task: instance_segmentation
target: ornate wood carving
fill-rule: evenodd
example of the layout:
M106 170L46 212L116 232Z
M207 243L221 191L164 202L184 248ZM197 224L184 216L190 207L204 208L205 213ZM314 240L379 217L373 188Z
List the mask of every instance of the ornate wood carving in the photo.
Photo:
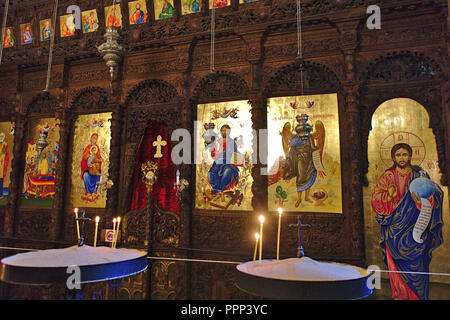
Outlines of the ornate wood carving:
M11 162L10 184L8 188L9 193L8 195L5 213L3 223L3 231L5 236L11 236L15 233L17 209L18 201L19 189L21 186L19 177L23 166L22 157L18 156L17 155L22 153L23 141L26 119L24 114L18 111L13 118L15 124L14 135L14 145L12 152L14 156ZM20 102L17 98L14 108L16 111L20 110Z
M243 79L235 73L228 71L216 71L218 72L210 73L201 79L200 79L193 91L193 100L200 102L207 102L216 101L221 98L227 100L234 98L248 98L249 87Z
M41 115L50 115L55 113L59 105L58 98L53 95L47 92L42 92L33 97L32 101L28 105L27 109L26 109L28 114Z
M341 86L340 82L336 75L327 67L316 62L304 61L303 82L304 93L328 93L340 91ZM264 94L266 97L283 95L291 95L301 92L301 78L300 65L299 61L296 61L280 68L264 85Z
M173 86L166 82L162 80L156 79L149 79L141 82L134 87L128 95L125 101L125 106L139 106L156 104L167 103L173 103L177 102L178 95L176 90Z
M113 183L112 187L107 191L107 202L106 207L108 216L111 217L116 214L120 214L119 207L119 192L120 170L121 148L121 138L122 128L124 123L123 118L123 112L119 105L113 105L111 104L110 108L112 108L112 113L110 121L111 123L111 132L110 155L110 161L108 175L108 179L112 181Z
M22 210L18 216L17 227L17 236L27 239L49 239L51 235L50 233L51 223L52 218L50 212L42 211L38 213L33 211L27 212Z
M54 3L49 0L19 0L12 3L8 21L13 21L17 40L19 24L31 21L34 32L33 44L5 48L1 67L0 92L11 95L18 89L26 103L16 103L13 113L24 110L24 114L15 114L16 131L12 165L10 192L5 210L5 236L49 240L57 230L52 223L58 215L56 208L65 208L68 190L61 181L67 181L64 167L71 159L58 161L56 189L66 197L54 200L54 208L48 212L18 207L23 176L25 137L28 116L63 118L60 134L63 140L70 141L71 114L113 111L111 162L109 177L115 181L114 190L108 193L108 209L125 212L126 194L117 190L129 190L138 140L151 120L167 123L168 130L183 127L193 132L197 104L248 98L252 106L252 121L256 129L267 127L266 99L275 96L295 95L300 93L299 69L294 60L296 56L296 3L291 0L262 0L242 5L233 0L232 6L216 10L217 65L220 71L206 75L210 60L209 45L211 21L210 12L205 5L201 13L160 20L138 25L128 25L128 5L122 5L123 25L121 36L128 53L120 78L114 85L124 93L111 98L107 87L108 75L96 48L102 42L105 29L104 5L110 5L110 1L82 0L76 1L82 10L97 9L100 27L97 32L85 34L78 30L75 36L63 38L56 32L51 88L64 87L63 99L53 94L35 94L46 86L43 65L49 54L48 42L40 42L38 38L39 20L52 17ZM446 137L446 103L448 99L448 48L445 36L447 8L442 1L383 0L382 30L367 30L364 25L365 9L371 4L380 4L379 0L302 1L303 51L305 57L304 88L306 94L339 92L341 128L346 140L342 145L344 212L344 216L304 213L303 222L313 226L303 234L306 255L316 258L362 263L363 241L360 182L367 169L367 140L374 110L385 100L401 96L413 98L427 109L437 145L442 184L448 185L448 129ZM154 218L154 255L224 260L224 254L201 254L196 251L183 252L179 247L167 244L168 239L178 239L179 246L233 253L228 258L239 261L251 258L253 245L247 231L256 224L252 214L194 213L195 166L184 164L177 167L191 185L182 195L179 219L156 210ZM152 268L109 293L111 297L144 297L162 288L164 299L176 288L176 297L253 299L234 287L234 266L176 262L176 281ZM148 247L149 221L146 208L125 214L123 226L125 247ZM261 165L254 165L254 211L267 210L266 177L260 175ZM286 213L282 227L285 231L280 253L286 256L295 256L297 243L296 232L287 226L295 221L297 215ZM76 237L73 213L64 211L64 239L75 244ZM28 291L21 295L14 288L11 297L42 297L41 292ZM3 110L10 107L6 98L0 104L0 118L7 121L11 115ZM267 239L276 237L276 227L267 227ZM145 289L147 276L151 277L152 290ZM61 101L71 102L66 110L60 106ZM151 78L164 74L164 80ZM78 89L85 83L93 87ZM11 238L11 245L21 243ZM178 12L180 1L174 1ZM148 1L150 14L153 1ZM57 16L65 13L62 6ZM413 25L404 26L406 19Z
M183 299L185 296L185 291L184 287L180 285L184 279L183 274L184 263L171 261L169 260L155 259L151 264L152 278L153 280L151 286L150 299L155 300L168 300ZM167 254L162 253L157 255L162 257L168 256Z
M105 110L111 109L111 105L109 103L109 94L106 89L99 87L88 87L80 90L76 93L70 105L72 110L79 112L89 112Z
M363 75L361 76L360 81L366 85L383 84L397 82L407 82L422 81L427 82L435 80L442 80L444 78L442 68L435 62L431 59L417 52L402 51L398 52L394 52L376 59L366 68Z
M180 224L180 217L177 213L161 209L155 200L154 204L153 231L152 229L153 237L154 248L167 247L175 247L179 245L180 233L182 232Z
M147 245L147 241L146 227L148 224L146 210L142 209L143 210L136 210L127 212L124 218L123 227L123 233L124 235L123 242L126 247L132 247L143 248Z
M58 160L56 163L55 188L55 194L53 201L51 228L52 233L51 235L53 240L58 240L60 237L64 215L65 186L67 179L66 170L67 166L70 126L72 118L71 113L67 111L64 102L64 94L59 98L59 103L56 112L56 117L59 121L59 149Z

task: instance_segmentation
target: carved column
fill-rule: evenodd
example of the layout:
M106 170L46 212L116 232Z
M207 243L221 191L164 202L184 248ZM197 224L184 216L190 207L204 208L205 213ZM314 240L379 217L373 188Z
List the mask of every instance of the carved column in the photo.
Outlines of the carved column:
M260 129L267 129L267 99L263 96L261 88L261 74L262 52L262 39L263 35L261 31L253 30L247 30L242 35L247 45L247 52L248 60L251 65L251 93L249 98L249 102L252 107L252 121L255 135L254 142L252 175L253 179L252 191L253 195L252 204L255 213L260 214L267 211L268 202L267 197L267 175L268 167L266 171L267 164L261 162L265 159L260 159L260 155L267 151L261 148L267 147L267 138L260 135Z
M365 256L364 247L363 200L362 185L363 178L362 171L362 151L360 121L358 86L355 75L355 51L358 44L358 39L357 28L358 22L353 22L338 25L340 33L340 45L344 57L345 71L345 75L343 92L345 104L345 112L346 116L345 123L346 132L344 134L347 138L348 144L345 148L351 156L349 165L343 170L349 170L351 174L349 193L346 197L349 211L347 215L350 219L346 219L348 224L346 229L350 237L349 247L346 249L353 254L355 259L363 261Z
M121 136L123 116L119 103L113 103L111 119L111 131L110 154L110 162L109 166L108 179L112 181L113 183L112 187L107 191L107 198L106 209L107 219L111 218L115 215L120 214L117 211L119 207L119 191L120 169L121 147Z
M248 60L251 65L251 74L250 85L251 89L256 91L260 89L261 85L261 69L262 59L263 37L263 31L255 30L253 31L247 30L242 36L247 45L247 54Z
M450 66L447 64L446 76L446 80L443 84L441 88L442 103L443 117L444 130L445 152L446 165L444 164L442 167L446 166L445 170L441 178L441 184L446 186L450 186L450 135L450 116L449 112L450 98L450 83L449 79L450 75ZM447 19L447 29L446 33L447 45L447 54L450 59L450 6L448 6Z
M255 135L254 140L252 175L253 179L252 190L253 195L252 204L254 213L258 215L267 211L268 206L267 185L267 173L269 169L267 163L263 163L265 159L261 159L260 156L268 151L267 138L265 135L261 135L261 129L267 129L267 98L263 96L261 92L259 92L250 94L250 103L252 107L252 121ZM257 219L255 215L254 222Z
M444 141L447 141L444 145L445 149L445 155L442 159L446 159L446 167L442 166L446 170L443 174L440 181L442 185L449 186L450 184L449 180L450 170L450 117L449 113L450 97L450 81L447 80L442 86L442 108L443 112L442 116L443 116L442 122L444 125ZM450 49L450 43L449 45L449 51Z
M188 130L191 134L191 146L192 144L191 154L192 164L182 164L178 166L180 171L180 177L185 179L189 182L189 186L183 191L180 204L180 220L181 224L180 239L179 247L192 248L192 217L195 199L195 155L193 147L196 139L194 129L194 112L193 112L195 105L190 99L189 74L185 73L184 75L183 90L183 108L181 112L182 121L182 126ZM183 284L185 291L184 297L177 297L177 299L189 299L191 296L191 276L192 268L191 263L184 263L184 282ZM185 258L191 258L190 251L187 251L184 255Z
M62 92L58 99L58 104L56 112L56 117L59 121L59 149L58 158L56 163L55 186L55 193L53 201L53 205L51 214L50 233L51 240L56 240L61 239L63 227L63 222L65 203L65 187L68 175L66 172L67 171L68 151L71 120L71 113L66 109L64 101L65 96Z
M24 164L24 160L23 156L24 152L24 143L23 143L26 125L26 114L21 109L19 105L16 105L15 110L16 112L12 120L15 125L14 137L13 158L11 162L11 169L9 191L5 213L4 224L4 236L9 237L14 235L16 231L15 217L16 217L19 205L22 183Z

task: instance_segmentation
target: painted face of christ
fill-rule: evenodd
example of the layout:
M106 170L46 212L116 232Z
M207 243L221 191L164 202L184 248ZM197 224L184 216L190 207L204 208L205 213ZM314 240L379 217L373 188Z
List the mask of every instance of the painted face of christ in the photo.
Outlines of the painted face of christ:
M408 150L404 148L399 148L394 154L394 161L399 168L403 169L409 166L410 166L411 155L410 154Z
M228 132L229 133L231 129L230 126L226 125L225 125L223 126L222 126L220 130L221 132L222 137L225 138L227 137L227 130Z

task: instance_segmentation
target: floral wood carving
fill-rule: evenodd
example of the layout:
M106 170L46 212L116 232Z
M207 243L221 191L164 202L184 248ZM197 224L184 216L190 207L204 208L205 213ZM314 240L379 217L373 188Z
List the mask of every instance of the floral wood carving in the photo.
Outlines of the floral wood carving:
M179 215L174 212L168 211L162 209L158 206L157 201L154 201L154 205L153 210L154 211L153 224L152 232L153 248L157 247L178 246L181 230L180 219Z
M368 84L398 82L402 82L439 80L444 78L441 67L431 59L417 52L412 53L407 51L398 52L394 52L382 57L378 58L373 62L369 64L361 78L361 82Z
M27 212L23 211L18 214L17 231L17 236L30 239L48 239L50 234L51 218L50 212L39 211Z
M127 96L125 104L127 106L139 106L164 103L177 102L178 98L178 94L175 88L170 84L165 81L157 79L150 79L141 82L134 87Z
M82 89L76 93L71 103L71 109L75 111L87 111L109 109L108 102L108 98L109 94L104 88L98 87L88 87Z
M28 105L27 110L28 114L52 114L56 112L58 108L59 104L58 100L52 95L46 92L42 92L44 93L40 93L34 97L32 101Z
M124 218L123 228L124 238L123 236L124 245L128 247L136 247L141 248L145 247L147 238L146 230L148 223L148 219L146 209L131 211L127 212Z
M341 86L340 82L335 73L325 66L314 62L304 61L303 84L305 92L317 92L321 93L336 92L340 90ZM299 62L297 61L280 68L268 81L265 87L264 94L268 96L288 94L293 94L293 92L299 92L301 88L301 71Z
M216 100L220 98L223 98L227 100L233 97L247 97L249 90L247 83L238 75L236 73L227 71L216 71L218 72L211 73L202 78L198 83L193 92L193 99L199 102L211 102L211 100Z
M129 114L127 121L127 141L128 143L132 142L133 143L137 142L138 138L144 134L145 129L148 125L148 121L151 120L159 122L163 122L167 124L167 128L169 131L176 128L181 127L180 111L177 109L168 107L163 110L161 108L157 108L149 110L148 108L144 109L134 110Z

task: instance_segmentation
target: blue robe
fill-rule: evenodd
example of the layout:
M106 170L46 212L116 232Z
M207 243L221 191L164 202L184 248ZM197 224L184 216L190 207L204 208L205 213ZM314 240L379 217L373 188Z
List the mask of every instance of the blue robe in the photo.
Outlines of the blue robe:
M144 12L140 10L136 10L133 14L132 16L135 17L137 13L138 15L139 13L139 18L134 21L133 24L135 24L144 23L145 21L145 16Z
M443 191L438 185L433 198L434 203L431 220L422 237L424 243L417 243L413 238L413 229L420 212L416 206L409 189L411 182L416 178L421 177L421 172L429 178L428 174L421 169L417 170L411 168L411 175L402 197L398 206L387 216L376 214L376 219L381 225L381 231L380 244L386 266L387 266L386 247L387 247L398 271L415 272L428 273L432 255L432 251L439 246L443 242L442 231L443 221L442 217L443 197ZM416 295L420 300L427 300L429 297L429 275L425 274L400 273L401 278Z
M209 171L208 174L209 181L213 189L214 193L218 193L223 191L227 189L233 182L237 185L239 178L239 168L229 162L234 152L238 152L237 147L234 141L231 137L228 137L226 149L217 157Z
M92 194L96 192L97 192L101 177L100 175L91 175L87 169L83 174L83 179L85 187L85 192L89 193L87 194Z
M289 143L290 147L288 156L284 165L284 169L283 180L289 180L295 177L296 179L296 183L297 191L300 192L304 191L312 187L315 182L317 175L317 171L314 166L312 155L313 149L304 141L299 136L293 136Z

